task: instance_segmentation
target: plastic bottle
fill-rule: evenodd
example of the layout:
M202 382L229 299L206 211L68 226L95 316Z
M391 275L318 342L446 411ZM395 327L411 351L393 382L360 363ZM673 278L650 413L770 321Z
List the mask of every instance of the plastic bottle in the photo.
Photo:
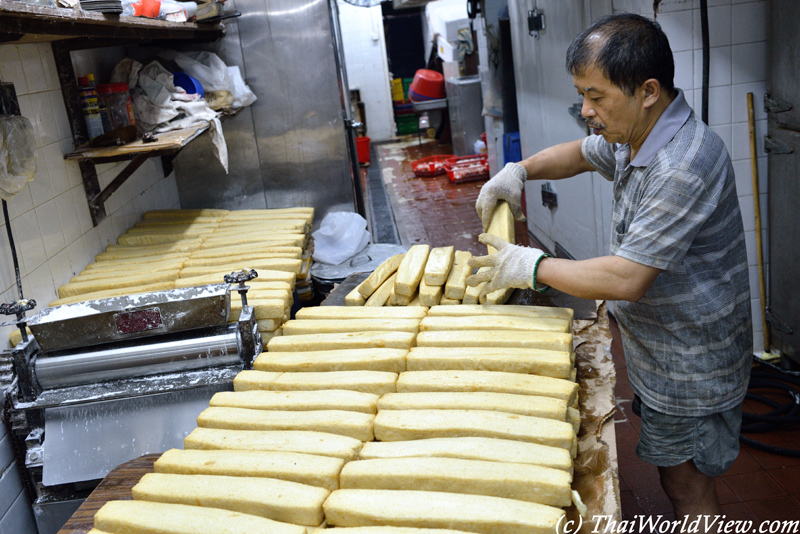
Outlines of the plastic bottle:
M163 19L178 22L183 22L191 18L195 15L198 5L194 2L179 2L175 0L122 0L123 15Z
M91 73L78 79L80 100L88 135L90 140L104 133L103 121L101 117L98 97L94 83L94 77Z

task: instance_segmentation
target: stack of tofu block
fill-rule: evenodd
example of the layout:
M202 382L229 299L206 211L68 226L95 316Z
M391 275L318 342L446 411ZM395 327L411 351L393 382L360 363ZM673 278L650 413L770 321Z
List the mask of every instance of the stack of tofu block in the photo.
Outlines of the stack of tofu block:
M259 329L266 340L280 334L281 325L289 318L295 281L303 266L303 253L308 242L314 209L302 208L233 211L210 209L188 210L158 210L145 213L143 219L119 238L117 245L111 245L80 273L58 289L59 299L49 305L54 306L118 296L221 283L224 275L244 268L256 270L259 277L249 282L248 303L254 306ZM230 321L237 320L241 312L241 298L232 291Z
M155 525L172 534L271 532L303 533L335 527L343 534L450 534L470 532L492 534L554 534L567 506L579 501L571 486L579 417L571 330L572 310L540 307L463 305L459 306L354 307L303 308L255 361L253 370L242 371L234 380L234 391L216 393L198 419L198 427L184 439L184 450L168 450L133 489L133 501L111 501L95 515L96 533L141 534Z
M466 279L473 273L468 263L472 255L467 251L456 251L453 246L432 248L427 243L410 246L408 252L391 257L378 267L369 277L346 296L345 301L348 306L425 306L465 304L476 304L485 283L475 286L467 286ZM506 202L500 202L495 210L487 233L495 235L510 243L515 241L513 215ZM504 304L513 292L512 288L495 291L488 294L486 304ZM487 247L489 255L496 252L492 247Z

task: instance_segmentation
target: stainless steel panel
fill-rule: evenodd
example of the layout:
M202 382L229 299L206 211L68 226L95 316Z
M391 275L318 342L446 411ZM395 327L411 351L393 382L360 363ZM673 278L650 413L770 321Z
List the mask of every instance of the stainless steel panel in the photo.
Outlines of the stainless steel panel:
M552 145L577 139L586 136L585 125L568 114L568 108L579 100L572 78L565 70L566 50L576 35L586 27L587 21L585 1L574 0L509 0L509 7L518 107L522 156L527 157ZM557 241L579 260L607 253L607 249L601 248L603 230L597 224L595 192L603 189L593 187L589 173L552 184L558 195L558 208L550 209L541 205L541 181L530 180L526 187L529 230L552 252ZM546 16L546 29L540 32L537 40L527 32L527 13L535 7ZM609 197L602 202L611 203Z
M797 176L800 165L800 98L797 88L800 83L800 56L797 52L800 44L797 32L797 22L800 18L800 4L794 0L773 0L771 6L769 53L769 93L773 96L789 102L794 106L791 110L769 114L769 136L787 145L793 150L791 154L770 153L768 157L768 168L769 304L772 319L770 329L773 346L800 362L800 284L797 273L800 262L800 226L797 222L797 201L800 197L800 181ZM755 95L756 105L760 105L762 95Z
M103 478L111 469L124 462L145 454L162 452L171 448L182 448L183 438L197 426L196 417L205 409L214 393L232 389L229 383L209 387L138 398L104 402L64 408L53 408L45 410L45 431L43 473L43 484L47 486Z
M243 15L238 21L248 83L259 98L252 109L264 191L268 208L288 207L301 205L316 207L316 219L321 220L328 211L354 210L354 198L344 125L341 90L337 74L330 17L330 7L327 0L238 0L237 5Z
M38 532L38 534L56 534L70 518L81 504L84 502L84 499L70 499L72 500L45 502L35 502L32 506L34 516Z
M453 151L455 155L462 156L474 154L474 144L484 131L484 120L482 116L483 102L482 98L480 77L476 75L457 78L446 78L446 89L450 118Z

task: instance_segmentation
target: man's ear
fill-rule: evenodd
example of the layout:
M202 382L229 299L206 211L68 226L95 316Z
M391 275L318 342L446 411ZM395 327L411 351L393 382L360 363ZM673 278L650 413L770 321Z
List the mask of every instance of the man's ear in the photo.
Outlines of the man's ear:
M645 81L640 88L643 98L643 106L647 108L655 104L659 99L662 88L659 81L654 78L652 78Z

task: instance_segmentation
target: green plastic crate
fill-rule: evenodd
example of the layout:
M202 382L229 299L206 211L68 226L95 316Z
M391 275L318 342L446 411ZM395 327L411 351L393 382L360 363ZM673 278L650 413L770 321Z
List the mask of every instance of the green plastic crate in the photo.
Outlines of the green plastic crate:
M416 115L405 115L403 116L396 116L395 119L397 127L397 135L405 135L415 133L418 131L418 120Z

